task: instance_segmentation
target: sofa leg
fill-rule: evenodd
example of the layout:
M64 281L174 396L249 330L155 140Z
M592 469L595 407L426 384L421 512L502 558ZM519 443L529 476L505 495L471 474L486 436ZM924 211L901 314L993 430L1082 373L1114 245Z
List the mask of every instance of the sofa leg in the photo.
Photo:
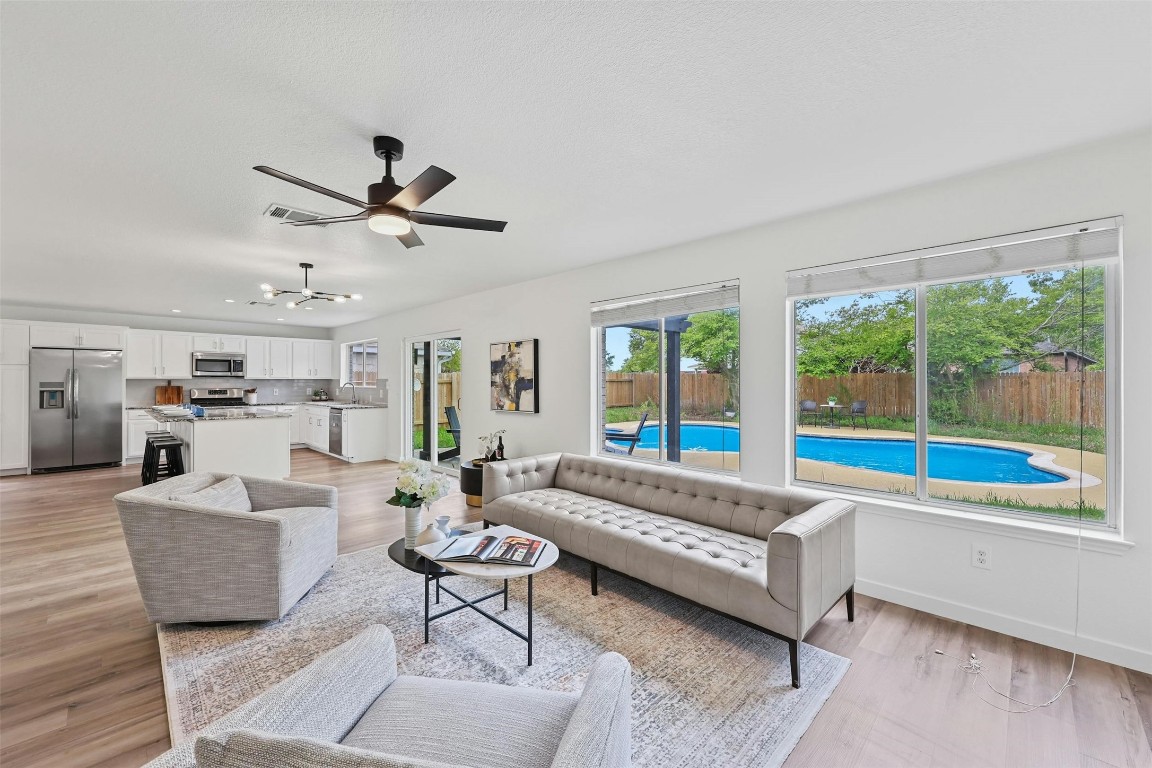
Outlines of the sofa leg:
M485 518L483 521L483 529L487 529L490 527L490 523Z
M854 586L849 588L845 595L847 612L847 616L850 623L854 621Z
M591 567L590 584L591 582L591 594L594 596L598 595L598 568L596 563L590 563Z
M795 640L788 640L792 680L792 687L799 689L800 687L798 649L799 641Z

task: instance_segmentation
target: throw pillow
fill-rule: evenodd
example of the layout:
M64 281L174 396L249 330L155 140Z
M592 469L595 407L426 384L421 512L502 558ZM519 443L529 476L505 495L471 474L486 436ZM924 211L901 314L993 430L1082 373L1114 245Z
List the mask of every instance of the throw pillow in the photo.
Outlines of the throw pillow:
M202 736L197 739L194 750L197 768L458 768L444 763L412 759L400 756L343 746L339 744L302 737L284 736L255 730L237 730L213 736Z
M234 475L222 481L197 492L189 494L179 494L172 496L171 500L190 505L204 506L238 512L252 512L251 502L242 480Z

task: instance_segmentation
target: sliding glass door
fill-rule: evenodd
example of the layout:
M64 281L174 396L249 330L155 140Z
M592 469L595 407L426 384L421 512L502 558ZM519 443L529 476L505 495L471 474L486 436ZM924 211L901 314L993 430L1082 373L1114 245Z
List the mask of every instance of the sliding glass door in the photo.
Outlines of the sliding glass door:
M408 352L410 363L410 386L408 390L408 456L427 461L438 467L449 471L458 469L460 462L461 414L461 366L462 346L460 336L448 335L409 341Z

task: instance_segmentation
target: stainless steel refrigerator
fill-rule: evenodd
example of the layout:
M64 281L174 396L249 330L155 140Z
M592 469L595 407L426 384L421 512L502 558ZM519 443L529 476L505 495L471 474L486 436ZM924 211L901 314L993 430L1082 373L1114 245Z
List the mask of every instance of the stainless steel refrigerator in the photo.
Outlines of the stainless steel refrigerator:
M40 471L120 464L122 457L123 381L122 368L123 352L110 350L33 348L31 352L29 372L31 401L30 420L31 470Z

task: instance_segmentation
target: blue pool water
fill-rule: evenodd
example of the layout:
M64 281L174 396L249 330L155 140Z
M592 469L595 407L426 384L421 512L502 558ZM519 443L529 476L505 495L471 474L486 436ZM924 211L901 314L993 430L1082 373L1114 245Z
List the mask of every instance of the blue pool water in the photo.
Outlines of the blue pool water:
M932 479L1011 484L1044 484L1064 481L1066 477L1032 467L1027 461L1028 452L1001 448L930 440L928 444L928 476ZM900 439L861 439L800 435L796 439L796 456L801 458L910 476L915 476L915 446L913 441ZM740 448L740 428L735 426L686 424L681 426L681 449L685 451L721 451L738 452ZM642 429L637 449L658 449L659 429L655 424Z
M995 447L928 440L928 477L932 479L1012 484L1037 484L1061 482L1067 479L1060 475L1035 468L1027 463L1028 452ZM796 439L796 457L910 476L915 476L915 446L913 441L897 439L856 439L799 435Z

